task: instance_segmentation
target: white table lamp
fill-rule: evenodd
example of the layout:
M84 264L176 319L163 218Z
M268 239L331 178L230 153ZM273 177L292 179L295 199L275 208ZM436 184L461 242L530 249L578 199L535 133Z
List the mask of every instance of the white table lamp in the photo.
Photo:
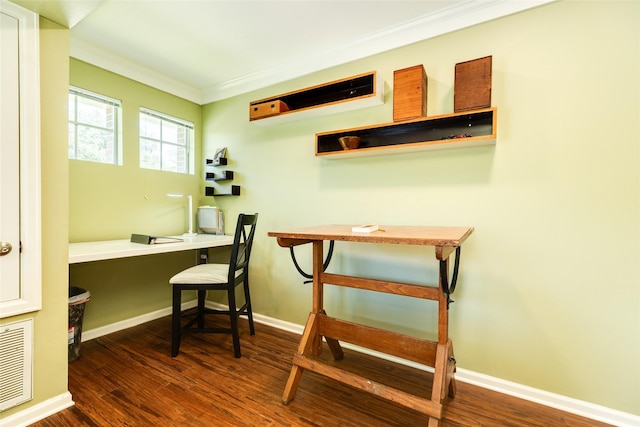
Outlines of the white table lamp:
M198 235L199 234L193 232L193 212L192 199L192 195L179 194L171 193L167 193L168 198L169 197L187 197L188 199L188 205L189 225L188 232L183 234L183 236L189 237L193 237Z

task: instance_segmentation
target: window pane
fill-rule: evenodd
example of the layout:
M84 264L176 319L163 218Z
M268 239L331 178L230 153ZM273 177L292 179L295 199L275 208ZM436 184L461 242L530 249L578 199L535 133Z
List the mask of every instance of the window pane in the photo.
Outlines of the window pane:
M140 114L140 136L143 137L159 140L161 139L161 119L145 114Z
M140 113L140 166L159 170L182 173L192 173L193 133L193 124L164 114L141 108Z
M71 158L75 158L76 136L76 129L74 124L69 123L68 130L68 142L69 140L68 149L68 157Z
M189 168L188 163L188 154L186 148L182 147L176 147L176 161L178 170L184 171L188 171Z
M163 121L162 126L162 139L164 142L177 143L178 139L178 128L177 124L165 121Z
M155 169L160 169L160 144L158 141L154 141L145 139L140 139L140 167L144 168Z
M69 95L68 110L68 114L70 119L75 121L76 112L75 109L75 102L76 96L71 94Z
M113 158L114 144L112 131L104 130L79 125L77 130L79 143L77 149L77 159L94 161L106 163L113 163L109 160Z
M162 144L162 169L166 171L170 171L175 172L179 171L176 159L176 152L177 146L168 144Z
M185 127L181 127L178 129L177 142L180 145L186 145L188 142L188 138L191 130Z
M111 164L121 164L121 157L119 153L121 146L121 135L119 127L120 119L120 110L119 101L76 88L70 88L68 108L69 118L69 128L68 132L69 142L68 154L70 159L93 161Z
M112 107L98 102L91 99L81 98L78 99L78 114L77 121L81 123L88 124L100 127L112 129L113 128L112 111Z

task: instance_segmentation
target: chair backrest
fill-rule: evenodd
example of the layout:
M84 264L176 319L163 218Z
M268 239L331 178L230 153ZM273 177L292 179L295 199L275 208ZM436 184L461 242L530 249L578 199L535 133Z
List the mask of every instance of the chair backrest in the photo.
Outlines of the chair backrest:
M229 273L229 282L242 276L237 275L236 271L246 269L248 266L254 238L258 215L257 213L252 215L243 214L239 214L234 236L234 240L231 253ZM244 271L245 274L249 272Z

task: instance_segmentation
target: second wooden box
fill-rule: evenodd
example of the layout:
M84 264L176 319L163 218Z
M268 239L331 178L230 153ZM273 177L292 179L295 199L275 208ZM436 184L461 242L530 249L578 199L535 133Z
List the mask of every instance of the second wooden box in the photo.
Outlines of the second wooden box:
M399 121L423 117L427 115L427 76L422 64L416 66L394 71L393 106L393 121Z

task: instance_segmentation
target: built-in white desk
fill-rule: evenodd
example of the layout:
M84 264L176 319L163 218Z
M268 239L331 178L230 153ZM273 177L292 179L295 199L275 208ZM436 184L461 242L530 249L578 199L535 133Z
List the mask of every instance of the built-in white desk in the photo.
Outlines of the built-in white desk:
M233 235L220 235L200 234L194 237L178 236L170 236L184 239L180 242L153 244L149 245L145 244L133 243L128 240L116 240L74 243L69 243L69 264L147 255L216 247L231 246L233 243Z

